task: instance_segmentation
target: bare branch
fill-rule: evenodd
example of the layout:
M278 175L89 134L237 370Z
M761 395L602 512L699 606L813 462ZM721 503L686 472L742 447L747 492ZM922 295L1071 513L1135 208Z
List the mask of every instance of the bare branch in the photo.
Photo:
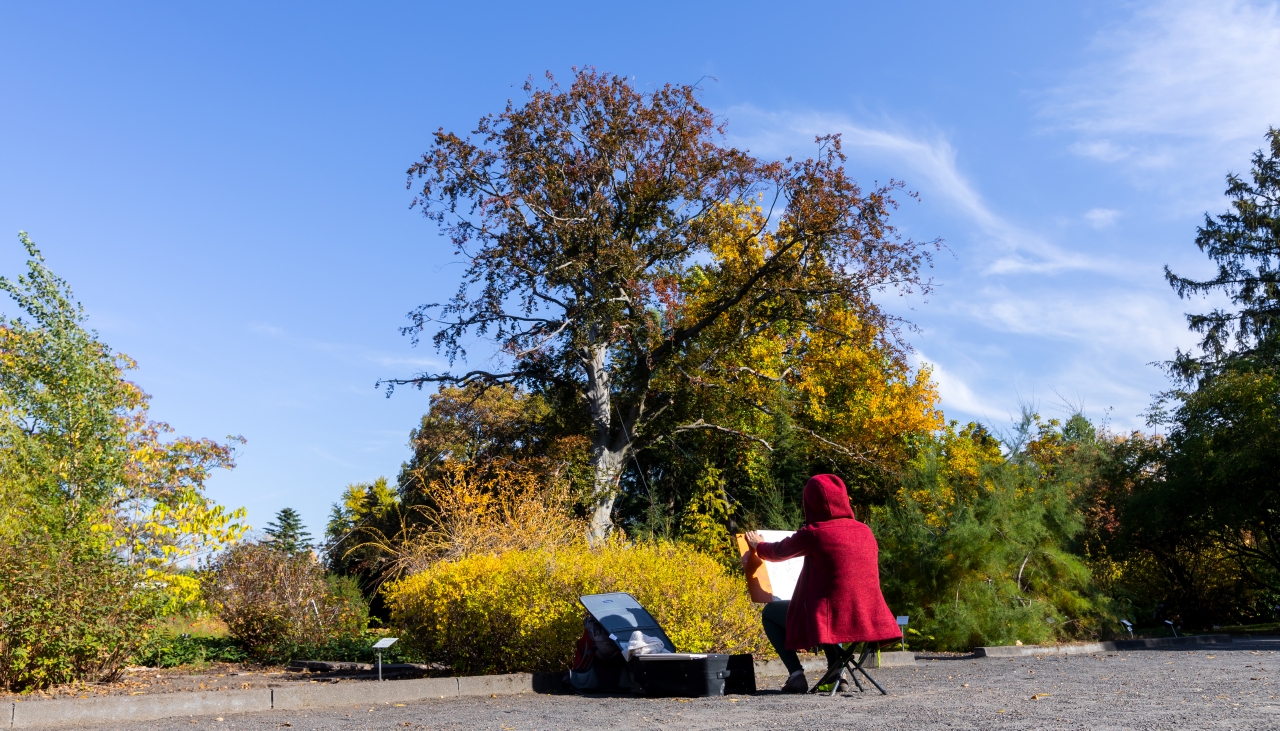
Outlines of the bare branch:
M756 442L765 447L768 451L773 452L773 447L769 442L759 437L726 427L707 423L701 418L690 424L680 425L675 427L676 432L699 430L712 430L733 435L738 437Z

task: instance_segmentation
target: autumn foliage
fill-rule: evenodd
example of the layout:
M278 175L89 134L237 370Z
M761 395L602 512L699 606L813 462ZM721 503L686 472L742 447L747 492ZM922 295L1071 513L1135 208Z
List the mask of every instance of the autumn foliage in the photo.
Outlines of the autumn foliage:
M616 539L594 548L580 540L558 547L472 555L438 563L387 588L393 621L410 632L409 643L425 658L450 665L459 674L567 670L575 640L581 633L583 611L577 599L586 594L619 591L631 593L657 618L677 648L685 652L763 652L767 646L757 609L743 590L741 577L724 569L711 557L668 543L627 544Z
M0 545L6 570L0 589L0 652L7 666L4 683L21 688L71 680L109 678L149 636L155 616L198 608L201 601L195 579L180 565L237 541L246 530L243 510L229 511L207 498L203 487L213 470L234 467L232 446L205 439L168 439L169 426L148 419L148 396L125 376L135 365L126 355L113 353L85 324L84 309L75 303L69 287L47 268L39 251L24 233L19 236L28 256L27 273L13 280L0 277L0 287L18 307L17 316L0 316Z
M440 323L430 336L454 366L466 358L468 337L490 337L500 356L496 366L389 379L387 384L515 384L530 392L549 395L590 441L592 480L589 529L596 540L610 532L623 474L636 452L685 430L706 429L769 445L771 436L695 414L688 422L674 415L680 377L700 378L699 368L726 372L728 354L767 331L797 343L803 330L825 328L821 313L842 309L891 356L901 347L894 336L899 321L874 302L876 293L928 291L929 246L899 236L888 220L900 183L865 190L846 173L839 136L816 138L813 158L766 161L724 144L724 125L700 102L696 86L667 85L642 93L626 77L576 69L567 88L548 75L546 88L525 84L526 101L480 119L471 138L439 129L428 152L409 169L410 183L422 186L415 202L468 261L458 292L448 303L429 303L414 311L405 332L414 337ZM861 445L829 440L822 444L851 455L866 456ZM807 348L791 348L788 355L806 367Z
M367 621L365 605L359 595L345 592L328 577L322 565L308 552L290 554L263 542L245 542L220 554L203 574L203 592L215 614L226 624L232 637L257 660L287 662L299 648L315 647L337 639L358 637L363 633Z

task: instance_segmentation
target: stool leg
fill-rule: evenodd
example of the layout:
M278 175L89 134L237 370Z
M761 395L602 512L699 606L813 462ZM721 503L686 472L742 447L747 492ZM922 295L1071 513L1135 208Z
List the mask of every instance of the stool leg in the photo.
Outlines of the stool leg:
M845 668L842 666L840 673L836 677L832 685L832 689L828 695L833 697L838 691L840 682L844 677L845 672Z
M859 692L866 692L862 685L858 680L856 671L851 666L849 673L850 677L853 681ZM851 660L849 665L856 666L855 662Z
M857 670L861 672L883 695L888 695L886 690L863 668L863 664L869 656L870 649L864 650L860 659L856 662ZM861 690L861 686L859 683L859 687Z
M865 692L865 690L857 677L857 672L859 668L859 661L856 659L855 650L856 645L850 645L848 656L845 658L844 665L849 670L849 674L859 692ZM866 652L864 648L863 655L865 657Z

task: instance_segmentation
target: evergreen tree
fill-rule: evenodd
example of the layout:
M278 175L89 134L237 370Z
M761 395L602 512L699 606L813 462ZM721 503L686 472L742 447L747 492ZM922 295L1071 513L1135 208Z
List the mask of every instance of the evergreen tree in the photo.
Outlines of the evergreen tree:
M268 523L265 531L270 537L268 544L286 553L295 554L304 552L310 549L310 543L311 535L305 529L300 516L294 509L287 507L278 512L274 522Z
M1196 243L1219 267L1215 277L1201 281L1176 275L1166 266L1166 278L1181 298L1226 293L1237 310L1218 308L1209 313L1188 315L1189 328L1203 335L1200 358L1180 351L1172 364L1174 374L1190 379L1219 372L1232 361L1252 360L1275 367L1280 346L1280 129L1270 128L1266 135L1269 147L1255 152L1249 178L1228 174L1226 195L1231 200L1231 210L1214 218L1206 214L1204 226L1199 228Z

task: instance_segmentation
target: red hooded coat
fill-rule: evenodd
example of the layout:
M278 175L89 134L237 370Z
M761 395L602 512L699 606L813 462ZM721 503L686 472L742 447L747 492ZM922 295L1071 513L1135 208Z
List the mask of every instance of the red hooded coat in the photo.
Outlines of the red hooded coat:
M764 561L781 561L800 556L806 557L787 614L786 649L811 648L821 644L885 641L901 637L901 630L885 602L880 587L878 569L878 548L871 529L855 519L844 483L836 475L824 474L810 478L803 490L803 506L806 525L790 537L775 543L760 543L755 551Z

